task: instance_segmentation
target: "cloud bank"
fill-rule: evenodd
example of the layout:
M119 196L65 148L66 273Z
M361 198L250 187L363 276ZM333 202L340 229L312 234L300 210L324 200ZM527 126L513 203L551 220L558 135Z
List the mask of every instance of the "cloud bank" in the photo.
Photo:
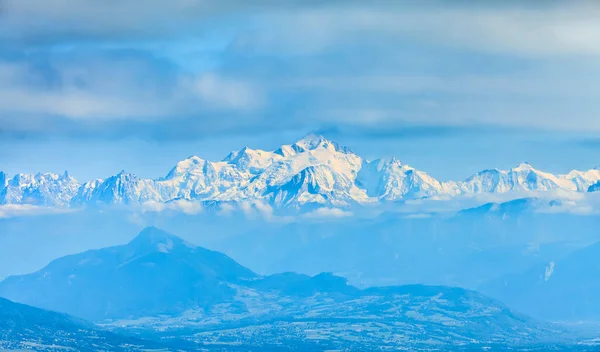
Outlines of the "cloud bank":
M105 138L138 137L161 140L195 139L217 134L251 133L256 131L313 130L332 128L377 131L406 128L511 128L581 132L600 131L598 96L600 67L600 6L593 2L532 4L512 3L477 4L433 2L429 3L265 1L151 0L141 5L135 0L121 0L108 3L86 0L48 1L4 0L0 20L0 135L6 138L89 137Z

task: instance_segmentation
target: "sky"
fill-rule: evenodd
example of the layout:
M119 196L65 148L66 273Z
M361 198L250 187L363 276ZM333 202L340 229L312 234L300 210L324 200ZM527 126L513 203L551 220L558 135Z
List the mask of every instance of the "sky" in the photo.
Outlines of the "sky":
M111 175L124 169L144 177L163 177L176 162L193 154L216 161L243 147L270 149L296 141L309 133L318 133L347 146L368 159L391 155L440 179L460 179L487 167L509 168L525 161L544 171L563 172L600 166L600 5L596 2L533 2L505 1L469 2L415 1L221 0L146 0L143 6L136 0L44 0L4 0L0 9L0 170L8 173L67 170L81 181Z

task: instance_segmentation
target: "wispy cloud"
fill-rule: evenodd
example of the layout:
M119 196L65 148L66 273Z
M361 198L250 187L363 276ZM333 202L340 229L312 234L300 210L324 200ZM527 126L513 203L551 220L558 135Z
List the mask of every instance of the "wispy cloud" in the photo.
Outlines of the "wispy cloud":
M352 217L354 215L351 211L347 211L342 209L334 208L319 208L315 210L307 213L302 216L304 218L317 221L321 220L325 221L333 219L338 218Z
M600 107L596 102L600 90L598 57L600 53L600 6L590 2L571 4L539 4L501 3L471 4L336 1L324 3L297 1L256 1L150 0L141 5L137 1L125 0L107 4L89 0L52 0L41 3L31 0L7 0L0 18L0 132L5 136L139 136L156 139L200 138L218 133L231 134L252 131L316 130L334 127L340 131L363 131L372 135L393 130L440 127L445 131L463 131L476 126L485 128L600 131ZM210 28L224 45L211 54L212 67L186 63L194 58L194 49L212 46L206 28Z
M31 205L11 204L5 205L0 205L0 219L20 217L45 215L69 213L77 211L76 209L56 208Z
M253 33L241 37L237 43L241 47L259 47L265 50L277 50L304 53L326 50L333 45L343 44L361 37L386 36L388 40L400 37L427 41L451 47L460 47L497 53L516 54L528 56L581 56L600 56L600 25L597 20L600 13L600 6L593 2L565 3L544 3L528 4L512 2L508 3L488 3L484 4L431 2L420 4L378 2L372 3L347 3L343 8L332 6L317 8L306 8L289 13L285 12L269 13L266 18L277 25L278 31L265 31L257 35Z
M233 109L246 110L252 110L259 107L263 104L263 98L258 87L250 82L237 81L233 79L224 78L212 73L206 73L196 79L194 83L199 95L204 101L217 107L221 107Z
M187 71L167 60L148 52L136 51L84 51L50 52L18 58L0 58L0 132L6 136L98 136L103 137L135 135L152 138L161 133L164 139L185 137L181 128L182 124L189 133L198 133L202 136L229 128L237 116L242 120L246 112L256 112L262 107L263 99L260 88L248 82L239 81L234 77L226 77L216 73L196 73ZM213 127L207 126L208 120L223 116Z

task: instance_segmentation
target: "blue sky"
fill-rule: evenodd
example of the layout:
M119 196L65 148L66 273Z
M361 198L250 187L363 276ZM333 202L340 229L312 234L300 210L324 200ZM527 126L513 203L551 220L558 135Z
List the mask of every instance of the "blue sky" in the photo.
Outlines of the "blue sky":
M593 2L484 2L391 2L260 0L249 3L241 0L147 0L142 7L137 0L119 0L108 5L91 0L7 0L0 22L0 168L7 173L68 170L81 180L109 175L124 169L146 177L163 176L178 160L193 154L216 160L243 146L268 149L292 142L310 132L320 132L370 158L392 155L441 179L462 178L487 166L507 168L526 160L541 169L563 173L574 168L585 169L600 165L600 21L600 7Z

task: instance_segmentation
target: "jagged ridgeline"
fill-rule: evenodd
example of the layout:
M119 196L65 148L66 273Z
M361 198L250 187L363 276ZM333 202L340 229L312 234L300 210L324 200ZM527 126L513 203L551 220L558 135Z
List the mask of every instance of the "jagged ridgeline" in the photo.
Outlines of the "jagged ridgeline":
M310 276L293 273L285 273L265 276L254 273L224 254L202 248L155 228L147 228L127 244L58 258L34 274L10 277L0 283L0 296L37 307L66 313L98 323L105 329L157 339L165 345L181 339L197 346L193 350L219 344L225 351L230 348L279 346L279 350L305 350L297 346L311 346L310 350L338 349L345 350L371 350L383 348L428 348L502 345L517 346L557 340L559 331L513 311L498 301L471 290L441 286L411 285L360 289L348 284L344 278L327 273ZM82 337L102 334L92 327L69 317L12 304L12 308L38 314L39 318L22 318L21 325L29 331L44 331L44 336L52 336L51 330L71 332L73 337L80 336L84 344L90 340ZM0 318L0 336L14 334L14 328L3 326ZM35 321L48 327L32 326ZM16 313L9 318L15 320Z
M60 175L51 173L39 174L21 174L10 177L0 172L0 204L30 204L56 206L60 207L107 204L137 204L149 202L165 203L180 200L200 201L212 204L223 202L263 201L275 207L302 207L308 205L338 207L436 196L451 197L463 194L495 193L562 190L577 192L596 191L600 180L600 170L574 171L560 176L540 171L525 163L509 170L490 169L482 171L463 181L441 181L394 158L371 161L364 159L347 148L320 136L310 135L292 144L283 146L273 151L267 151L244 148L230 154L221 161L214 162L193 156L178 163L165 177L157 179L144 179L123 171L113 176L81 183L67 173Z

